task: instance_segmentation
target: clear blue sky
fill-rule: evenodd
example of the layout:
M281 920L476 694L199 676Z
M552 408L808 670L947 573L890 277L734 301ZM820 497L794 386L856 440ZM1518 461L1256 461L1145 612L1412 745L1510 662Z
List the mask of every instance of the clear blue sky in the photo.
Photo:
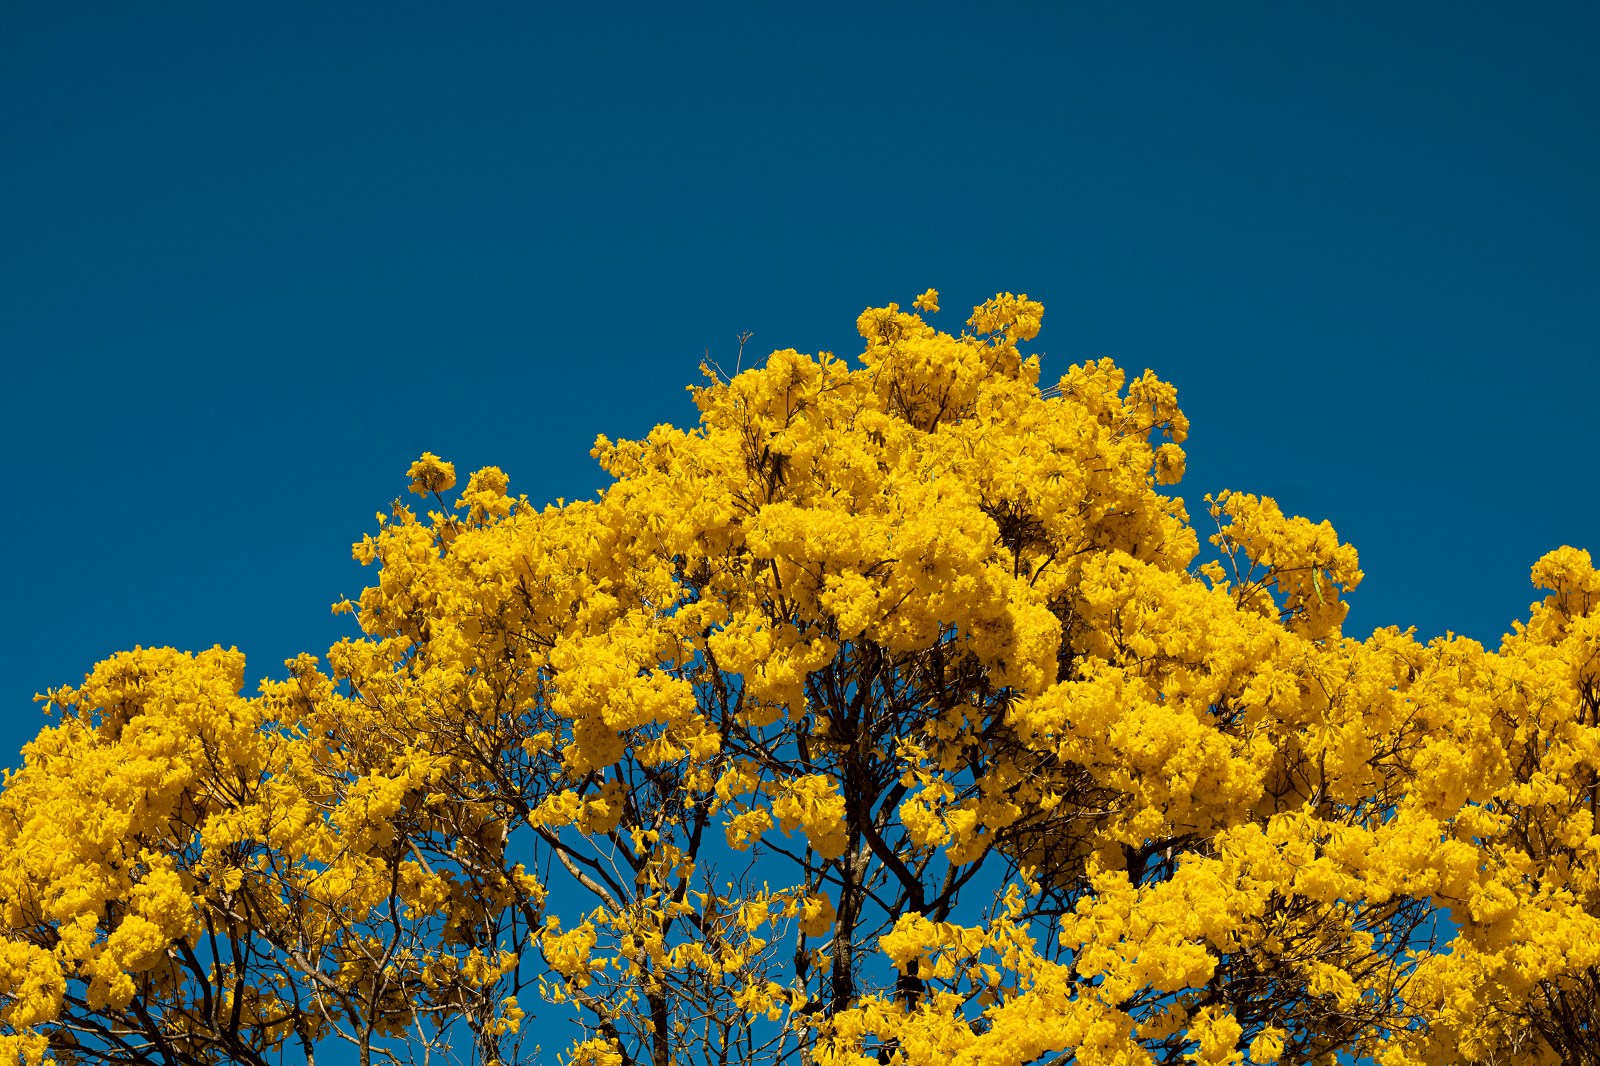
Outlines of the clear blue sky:
M258 675L345 632L327 606L364 583L347 550L405 485L405 466L426 448L468 470L496 463L535 501L589 495L603 480L587 451L596 433L627 436L693 417L684 391L705 351L727 364L744 330L753 349L858 350L852 324L861 308L940 288L946 329L997 289L1043 299L1046 377L1101 355L1172 380L1193 423L1186 499L1224 488L1270 494L1356 543L1367 575L1346 630L1397 624L1495 641L1532 599L1529 565L1562 542L1600 551L1595 424L1600 298L1600 7L1592 3L871 5L105 5L7 3L0 12L0 425L6 470L0 740L11 753L42 724L30 696L131 645L240 646Z

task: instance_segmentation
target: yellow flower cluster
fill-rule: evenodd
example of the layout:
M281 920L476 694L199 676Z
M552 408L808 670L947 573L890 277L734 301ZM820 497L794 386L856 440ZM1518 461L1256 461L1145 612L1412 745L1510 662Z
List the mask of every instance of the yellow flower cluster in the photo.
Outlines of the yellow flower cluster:
M1216 559L1204 562L1183 501L1161 491L1184 476L1186 423L1171 384L1088 361L1040 388L1038 302L1004 293L977 308L958 335L934 329L935 290L860 315L861 361L778 350L761 366L693 388L699 424L593 447L612 483L594 499L537 508L488 467L439 510L419 516L400 502L353 550L377 575L349 609L365 631L245 698L239 653L136 650L101 663L81 687L49 693L62 721L39 735L0 798L0 1053L34 1063L91 1048L102 1061L248 1062L336 1038L378 1057L446 1047L459 1020L480 1062L511 1061L528 993L585 1027L563 1061L599 1065L775 1062L792 1053L817 1066L970 1064L1327 1063L1368 1056L1386 1066L1589 1061L1600 1002L1600 578L1586 552L1560 548L1533 568L1546 597L1498 648L1386 629L1358 641L1342 629L1360 561L1329 525L1283 514L1274 500L1228 491L1206 498ZM453 466L426 453L408 471L413 492L438 501L456 485Z
M419 1019L457 1005L478 1008L487 1040L512 1030L521 1013L514 1000L492 994L517 957L489 949L478 932L512 899L539 900L544 890L518 868L465 877L447 867L455 831L486 826L482 811L430 800L428 782L447 771L438 759L418 758L413 743L374 734L373 719L333 693L308 657L291 664L295 677L249 700L240 695L245 666L241 653L216 648L198 655L142 648L100 663L81 687L53 690L48 698L64 719L24 749L24 768L8 776L0 805L0 903L10 935L0 959L0 1053L34 1063L120 1032L122 1054L154 1054L159 1047L201 1061L257 1061L270 1050L342 1034L358 1042L409 1034Z

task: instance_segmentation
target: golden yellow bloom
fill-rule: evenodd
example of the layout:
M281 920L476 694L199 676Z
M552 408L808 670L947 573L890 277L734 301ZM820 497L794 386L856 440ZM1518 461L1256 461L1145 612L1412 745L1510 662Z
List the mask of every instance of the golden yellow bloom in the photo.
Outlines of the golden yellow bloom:
M759 366L693 389L699 423L593 447L612 482L596 499L534 508L495 466L474 473L452 507L420 517L401 505L352 551L375 569L371 586L347 603L364 631L246 696L239 653L135 649L48 697L62 717L33 742L0 796L0 1051L18 1061L142 1061L179 1047L185 1062L265 1062L342 1038L380 1058L468 1043L479 1062L517 1061L527 995L583 1027L562 1058L573 1066L799 1062L912 1065L1320 1062L1367 1057L1386 1066L1588 1061L1600 998L1600 576L1587 552L1562 547L1532 568L1545 597L1497 648L1385 629L1360 639L1343 631L1360 558L1329 524L1284 514L1273 499L1224 490L1206 498L1211 560L1182 500L1162 492L1183 477L1188 424L1171 383L1087 360L1040 388L1040 303L1000 293L951 335L893 304L862 311L860 363L780 349ZM449 492L455 468L427 453L408 472L414 493ZM932 288L912 308L939 310Z
M411 478L410 491L421 496L431 493L443 493L455 485L455 473L453 465L441 460L430 452L424 452L421 458L412 463L407 475Z

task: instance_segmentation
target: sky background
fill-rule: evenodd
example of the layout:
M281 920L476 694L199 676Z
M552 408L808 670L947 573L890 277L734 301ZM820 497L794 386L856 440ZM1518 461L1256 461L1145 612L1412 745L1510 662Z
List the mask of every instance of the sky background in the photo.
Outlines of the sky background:
M0 3L0 450L7 477L0 545L12 575L0 585L0 766L45 723L31 697L134 645L240 646L256 678L353 630L328 607L371 579L348 555L427 449L468 471L499 464L534 502L591 495L605 479L587 452L595 436L640 437L658 422L691 423L698 363L787 348L855 354L859 311L939 288L939 327L958 331L968 307L1003 289L1044 301L1044 380L1100 356L1171 380L1192 423L1185 500L1227 488L1271 495L1357 545L1366 574L1345 629L1358 637L1386 624L1495 642L1534 597L1529 566L1561 543L1600 551L1595 401L1600 372L1600 5L1588 3L873 5L106 5Z
M968 307L1003 289L1044 301L1044 378L1103 355L1174 382L1192 425L1185 499L1228 488L1270 495L1356 544L1366 573L1345 631L1393 624L1495 642L1534 597L1529 566L1563 542L1600 551L1595 405L1600 314L1600 6L1591 3L874 5L104 5L7 3L0 11L0 431L7 479L0 547L11 568L0 616L0 743L12 753L44 723L30 697L133 645L240 646L258 677L351 631L328 607L369 578L348 556L425 448L469 471L495 463L535 502L590 495L604 482L588 451L596 433L626 437L694 418L686 393L706 352L728 367L748 331L747 357L786 347L855 354L859 311L938 287L943 329L958 330Z

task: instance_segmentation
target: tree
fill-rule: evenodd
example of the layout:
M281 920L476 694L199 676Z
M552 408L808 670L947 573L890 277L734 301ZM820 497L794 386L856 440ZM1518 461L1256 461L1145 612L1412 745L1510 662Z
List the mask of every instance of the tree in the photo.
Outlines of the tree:
M370 1061L425 1061L452 1046L484 1064L524 1058L523 1010L582 1025L564 1061L599 1066L691 1064L1330 1062L1343 1053L1386 1063L1593 1062L1600 948L1596 769L1600 764L1600 578L1586 553L1563 547L1533 568L1548 596L1496 653L1458 637L1423 644L1392 628L1355 641L1340 631L1359 561L1329 525L1283 515L1272 500L1225 492L1207 500L1218 559L1204 563L1183 502L1160 491L1183 476L1186 423L1171 385L1090 361L1041 391L1038 360L1018 350L1039 332L1041 305L1005 294L977 308L958 337L892 305L863 312L861 364L779 350L761 367L693 389L701 423L593 449L613 483L595 499L535 508L496 467L477 471L450 507L454 467L427 453L411 467L412 489L439 507L420 517L400 501L354 551L378 576L353 604L363 632L245 699L239 653L134 650L47 697L62 722L41 732L0 798L0 900L8 930L0 971L6 1055L32 1062L265 1063L268 1054L343 1039Z

